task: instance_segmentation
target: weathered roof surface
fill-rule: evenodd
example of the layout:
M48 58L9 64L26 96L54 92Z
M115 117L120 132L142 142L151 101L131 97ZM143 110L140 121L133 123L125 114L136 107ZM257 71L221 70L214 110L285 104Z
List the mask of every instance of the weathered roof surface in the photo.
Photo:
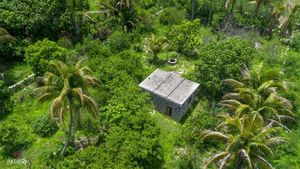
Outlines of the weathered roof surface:
M158 69L156 69L152 74L147 77L144 81L139 84L140 87L150 92L161 96L177 104L182 105L194 92L199 86L199 84L181 77L172 72L168 72Z

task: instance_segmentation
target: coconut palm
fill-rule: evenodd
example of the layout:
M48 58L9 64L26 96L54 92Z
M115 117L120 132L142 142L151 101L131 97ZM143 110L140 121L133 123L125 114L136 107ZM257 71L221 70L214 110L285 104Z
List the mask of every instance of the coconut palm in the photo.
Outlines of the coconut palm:
M219 104L219 105L234 113L235 116L241 117L245 115L256 115L265 121L271 121L275 122L279 124L283 127L287 129L281 122L288 120L293 120L294 115L292 111L293 107L290 101L280 95L280 91L287 91L287 82L282 80L282 73L275 70L264 72L262 71L263 65L262 63L256 67L258 68L249 71L246 67L242 72L243 77L242 82L232 79L225 79L223 82L233 88L233 92L228 93L223 96L223 100Z
M223 122L220 126L222 132L218 131L213 131L207 130L203 132L202 139L215 139L225 141L226 145L226 149L223 151L215 154L208 158L205 162L204 168L206 169L209 165L215 164L219 169L223 169L229 166L238 169L246 169L268 168L273 169L272 165L268 161L269 158L274 156L272 148L273 147L283 142L283 138L275 136L276 132L281 128L275 127L271 123L263 128L262 121L254 116L243 116L242 118L236 117L231 117L228 115L222 115Z
M115 16L120 25L124 26L123 27L124 32L127 32L131 30L139 20L137 17L136 12L136 11L134 8L134 4L135 4L134 0L110 0L108 1L104 1L100 3L100 9L103 11L107 11L109 17L110 16Z
M271 3L272 10L271 14L271 18L270 22L268 26L269 32L268 30L269 34L269 37L272 38L273 34L273 30L275 26L278 21L280 14L284 13L285 9L286 11L286 7L281 1L278 1Z
M290 8L289 8L288 12L289 14L287 18L283 23L280 30L280 35L283 36L287 34L287 31L290 36L292 33L293 27L295 23L295 13L296 13L299 8L300 10L300 4L297 4L295 5Z
M90 86L99 86L99 80L96 79L88 75L91 71L87 66L81 66L84 60L80 60L75 66L71 65L67 65L60 61L51 61L50 65L53 67L53 71L45 73L43 78L44 86L38 88L35 90L43 92L43 94L38 100L42 101L47 100L54 98L50 109L50 113L52 121L56 116L64 127L65 116L69 111L69 128L67 134L66 140L61 152L62 156L69 143L72 130L73 126L77 127L79 124L81 115L78 107L83 107L87 108L90 113L95 116L97 111L97 105L95 101L88 95L88 90Z
M167 41L168 40L164 37L160 38L155 37L152 33L151 37L147 38L146 37L144 48L145 52L150 53L151 53L153 57L152 59L155 60L157 59L157 54L167 47L168 46Z
M10 41L12 41L16 39L10 35L5 29L0 27L0 45Z
M119 9L125 9L125 8L129 9L133 8L134 4L134 0L115 0L115 6Z

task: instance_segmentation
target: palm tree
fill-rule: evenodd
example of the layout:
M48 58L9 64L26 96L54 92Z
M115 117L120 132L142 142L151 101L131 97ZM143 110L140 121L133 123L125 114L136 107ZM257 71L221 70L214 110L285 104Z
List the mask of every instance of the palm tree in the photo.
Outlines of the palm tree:
M16 39L10 35L5 29L0 27L0 45L10 41L12 41Z
M150 53L151 53L153 57L151 58L154 60L158 59L157 58L157 54L167 47L168 46L167 41L168 40L164 37L160 38L155 37L152 33L151 37L147 38L146 37L144 48L145 52Z
M117 9L121 9L122 10L126 8L129 9L133 8L134 4L134 0L115 0L115 6Z
M64 125L65 117L64 119L66 113L69 112L69 118L70 118L66 141L61 151L61 155L64 155L65 150L69 144L72 131L73 125L77 128L79 124L81 115L77 108L80 107L86 107L92 115L96 116L97 109L97 105L95 101L88 95L88 88L92 86L98 86L100 82L96 79L88 75L92 71L86 66L82 66L84 59L82 59L74 66L67 65L60 61L51 61L50 65L53 67L53 71L45 73L43 78L44 86L36 88L37 91L42 91L43 94L38 100L42 101L47 100L54 98L50 110L50 115L53 122L54 117L58 117L60 123Z
M231 117L228 115L224 115L222 116L223 122L220 126L223 132L206 130L203 133L202 139L215 139L225 141L226 145L226 149L223 151L213 155L206 160L204 167L206 169L210 165L214 163L219 169L223 169L229 166L239 169L247 168L249 169L264 168L268 168L273 169L272 165L266 160L274 155L272 147L277 145L283 142L283 138L274 136L280 129L279 127L274 127L271 123L263 128L262 121L254 116L245 116L241 118L237 117Z
M136 10L134 8L134 4L135 4L134 0L108 0L110 1L106 1L100 2L100 9L103 11L107 11L109 17L110 16L115 16L120 25L124 26L123 27L124 32L127 32L131 30L139 20L138 19L136 14Z
M289 8L288 12L289 14L287 18L282 25L280 31L280 35L283 36L287 34L287 31L290 36L292 33L293 27L295 23L295 14L300 7L300 4L297 4L295 5L290 8Z
M280 1L276 1L278 2L271 3L272 10L271 15L271 21L268 26L269 28L269 37L272 38L273 34L273 30L275 26L277 21L278 21L280 14L282 14L286 9L285 5Z
M228 93L223 96L223 100L217 104L234 113L235 116L241 117L245 115L252 115L254 114L259 117L265 121L271 121L278 124L287 129L282 123L283 121L288 120L294 120L293 117L294 115L292 111L293 107L290 101L280 95L280 91L287 91L287 82L282 80L282 73L275 70L273 70L266 72L262 72L263 64L261 64L257 66L257 68L250 71L246 68L242 71L243 78L242 82L232 79L225 79L223 82L233 88L233 92Z

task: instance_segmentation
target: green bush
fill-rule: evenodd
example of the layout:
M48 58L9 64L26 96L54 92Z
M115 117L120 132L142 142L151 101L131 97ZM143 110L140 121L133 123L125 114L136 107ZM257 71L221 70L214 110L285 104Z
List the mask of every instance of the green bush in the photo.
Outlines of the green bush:
M59 168L66 168L70 169L75 168L120 168L124 169L141 168L160 168L162 164L162 151L158 141L159 141L159 129L152 120L151 121L146 112L133 112L123 109L118 106L110 106L109 111L114 114L104 119L109 120L110 117L113 119L104 143L99 147L89 147L81 151L78 151L73 155L66 158L56 166ZM119 116L122 118L115 118L115 115ZM113 111L114 107L117 109Z
M107 45L98 40L94 40L89 38L85 38L83 41L83 43L76 45L75 49L76 53L80 56L87 56L91 58L96 57L108 57L112 55L111 48Z
M66 57L68 50L62 47L61 47L55 42L45 39L42 41L38 41L32 45L28 46L25 50L25 60L31 67L33 72L37 75L42 75L49 70L49 62L52 60L59 60L63 61L67 58Z
M78 12L88 9L88 0L68 0L64 1L58 0L43 0L35 1L34 3L30 0L4 0L1 1L0 18L0 25L10 31L14 36L23 37L29 37L35 39L43 37L47 37L51 39L57 39L60 32L70 35L78 39L82 33L85 33L88 25L88 23L84 22L84 18L82 14Z
M300 51L300 32L296 32L298 33L294 33L292 40L292 47L297 50Z
M170 8L165 8L159 16L159 19L160 23L164 24L165 25L169 25L180 24L185 18L185 11L174 7L168 7Z
M196 65L196 77L198 82L200 83L202 94L211 98L215 98L221 96L224 88L222 86L222 80L228 78L239 79L241 76L241 71L244 65L249 66L256 53L254 49L251 44L246 41L236 38L229 38L208 46L202 49L199 53L199 60Z
M43 137L47 137L51 136L56 133L59 128L56 121L53 122L52 123L49 115L45 115L37 119L34 123L32 127L34 132L40 136Z
M286 140L289 141L285 144L281 144L277 150L276 151L276 158L274 161L274 167L277 168L281 168L298 169L300 166L300 142L299 138L300 134L300 130L299 129L287 134L283 134L284 137L288 139Z
M197 19L193 21L185 21L183 22L179 25L172 26L171 30L168 33L167 38L168 38L171 45L177 52L185 54L189 56L194 55L195 51L195 49L201 45L202 41L200 37L201 33L200 29L201 27L200 20Z
M128 35L121 31L115 31L110 35L106 41L106 43L110 48L113 53L117 53L123 51L127 49L129 49L130 45L130 39Z
M138 16L140 21L138 25L137 30L142 33L144 32L148 32L153 31L153 26L155 22L155 19L151 12L147 10L138 10L137 13Z
M195 108L195 109L192 114L188 117L183 126L182 135L182 139L183 143L191 146L195 146L198 149L204 150L207 146L207 144L203 142L200 138L200 135L201 131L215 128L217 126L218 122L217 118L215 117L209 112L208 101L200 101L198 105Z
M23 40L17 39L14 41L3 44L0 45L0 58L7 62L16 61L21 61L23 59L24 55L24 51L25 47L26 47L31 43L26 39L21 39Z
M27 133L23 133L15 126L17 125L10 122L1 122L0 125L0 147L2 147L2 149L3 155L7 156L12 157L14 152L18 151L22 150L22 149L27 147L31 144L32 140L26 135L25 134Z

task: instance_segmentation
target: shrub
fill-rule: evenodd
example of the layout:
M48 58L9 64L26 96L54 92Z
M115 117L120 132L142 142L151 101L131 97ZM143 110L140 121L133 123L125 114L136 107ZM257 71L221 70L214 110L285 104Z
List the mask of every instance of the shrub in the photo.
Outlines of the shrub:
M64 61L66 58L67 53L67 49L61 47L55 42L45 39L41 41L38 41L32 45L28 46L25 50L25 60L31 67L33 72L37 75L42 75L49 70L49 62L52 60L59 60Z
M81 167L82 168L122 168L126 169L137 168L160 168L162 164L162 152L159 143L159 128L155 124L148 116L146 112L131 112L122 108L119 113L120 106L117 106L110 106L109 111L115 114L105 119L112 117L115 121L116 119L114 115L121 116L118 120L112 123L105 141L100 147L89 147L81 151L78 151L73 155L66 158L56 166L59 168L69 168L69 169ZM117 108L113 111L113 107Z
M202 43L201 41L200 34L201 34L200 30L201 26L200 24L200 20L197 19L193 21L185 21L178 25L173 26L169 32L167 38L168 38L171 45L177 52L182 53L188 55L192 55L195 53L195 49Z
M127 33L126 35L124 32L120 31L116 31L112 33L108 38L106 42L106 43L110 48L113 53L117 53L124 50L129 49L130 45L130 40Z
M18 129L15 125L15 124L8 122L2 122L0 125L0 148L1 146L4 154L4 155L9 156L13 156L13 153L27 147L32 141L31 138L26 135Z
M137 16L138 15L140 21L138 25L137 30L140 30L138 31L142 33L144 32L148 32L153 31L153 27L155 20L155 19L151 12L147 10L138 10Z
M94 40L89 38L85 38L83 41L83 43L81 44L76 45L75 49L78 55L80 56L97 57L107 57L111 56L111 50L109 46L105 44L98 40Z
M182 135L182 139L183 143L188 144L186 145L194 146L198 149L205 149L207 146L207 144L203 143L201 139L200 138L200 132L207 129L212 129L217 126L217 122L218 122L217 118L212 115L209 111L208 105L208 101L200 101L198 105L195 108L195 109L192 114L188 117L183 126Z
M299 51L300 51L300 32L296 32L298 33L294 33L292 40L292 47Z
M215 98L220 96L223 91L222 80L227 78L240 79L241 75L241 71L244 65L249 66L256 53L251 45L246 41L236 38L229 38L214 44L212 44L202 49L199 53L199 60L196 65L196 76L197 80L200 84L202 93L203 94L211 98Z
M32 127L34 132L40 136L43 137L47 137L51 136L56 133L59 128L56 122L57 121L51 122L50 117L48 114L46 115L41 117L36 120Z
M14 61L20 61L22 60L24 55L24 51L25 47L29 45L30 43L27 39L19 40L21 39L17 39L14 41L10 42L0 45L0 58L4 60L9 62Z

